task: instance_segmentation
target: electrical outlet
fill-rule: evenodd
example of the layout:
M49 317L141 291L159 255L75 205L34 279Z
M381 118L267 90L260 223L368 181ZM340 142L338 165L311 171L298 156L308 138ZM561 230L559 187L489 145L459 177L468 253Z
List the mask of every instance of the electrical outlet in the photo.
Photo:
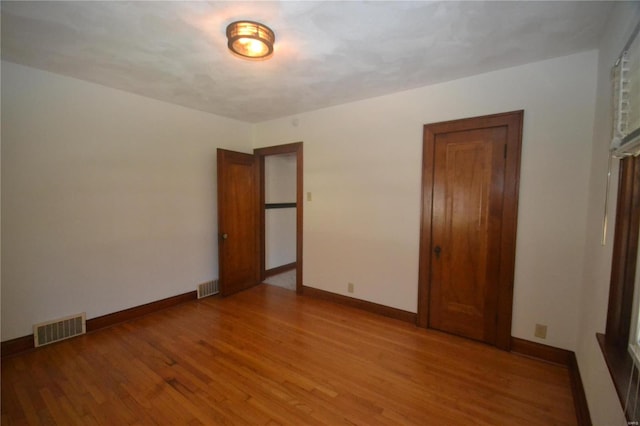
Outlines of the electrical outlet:
M545 339L547 334L547 327L546 325L536 324L534 333L535 337L542 338L540 339Z
M354 291L354 284L352 283L348 283L348 291L349 293L353 293Z

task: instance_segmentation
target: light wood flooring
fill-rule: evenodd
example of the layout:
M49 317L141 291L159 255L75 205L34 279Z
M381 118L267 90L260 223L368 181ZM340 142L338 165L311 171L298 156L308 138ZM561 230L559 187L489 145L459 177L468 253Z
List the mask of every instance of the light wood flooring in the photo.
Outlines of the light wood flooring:
M410 324L304 296L275 286L261 285L228 298L213 297L187 303L125 323L2 361L1 424L118 425L138 424L183 425L344 425L576 425L567 368L508 353L457 337L418 328Z

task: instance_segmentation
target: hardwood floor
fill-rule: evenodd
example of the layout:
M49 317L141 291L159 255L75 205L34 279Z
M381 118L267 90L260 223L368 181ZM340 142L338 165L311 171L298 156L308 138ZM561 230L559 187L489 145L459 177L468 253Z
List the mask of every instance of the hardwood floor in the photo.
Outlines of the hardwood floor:
M224 299L215 297L185 303L144 317L2 361L2 424L122 425L129 424L223 425L234 424L269 425L283 424L298 425L576 425L568 372L564 367L512 354L478 343L416 327L410 324L304 296L274 286L262 285Z

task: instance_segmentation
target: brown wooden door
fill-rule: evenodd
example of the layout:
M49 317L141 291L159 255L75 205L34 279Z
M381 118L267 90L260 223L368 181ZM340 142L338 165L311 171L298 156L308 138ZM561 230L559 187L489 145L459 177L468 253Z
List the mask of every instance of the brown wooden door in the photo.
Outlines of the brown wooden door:
M510 341L511 312L515 250L515 226L522 112L460 120L425 126L425 149L421 254L421 271L419 321L424 321L428 327L489 343L507 349Z
M257 163L255 155L217 149L218 217L219 243L219 275L220 293L224 296L237 292L260 283L260 255L259 186Z

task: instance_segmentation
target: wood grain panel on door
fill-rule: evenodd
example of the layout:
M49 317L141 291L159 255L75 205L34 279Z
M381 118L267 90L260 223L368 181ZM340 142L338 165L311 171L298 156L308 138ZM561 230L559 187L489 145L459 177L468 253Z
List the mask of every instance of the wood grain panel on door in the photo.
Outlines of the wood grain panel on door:
M260 283L260 254L259 193L256 157L254 155L218 149L217 153L218 179L218 203L220 291L222 295L228 295Z
M506 130L502 127L436 135L432 232L432 267L429 327L493 343L495 342L495 315L496 307L500 241L504 164L503 149Z
M424 131L423 186L423 209L421 234L418 324L492 344L504 349L509 349L512 305L519 170L523 111L425 125Z

